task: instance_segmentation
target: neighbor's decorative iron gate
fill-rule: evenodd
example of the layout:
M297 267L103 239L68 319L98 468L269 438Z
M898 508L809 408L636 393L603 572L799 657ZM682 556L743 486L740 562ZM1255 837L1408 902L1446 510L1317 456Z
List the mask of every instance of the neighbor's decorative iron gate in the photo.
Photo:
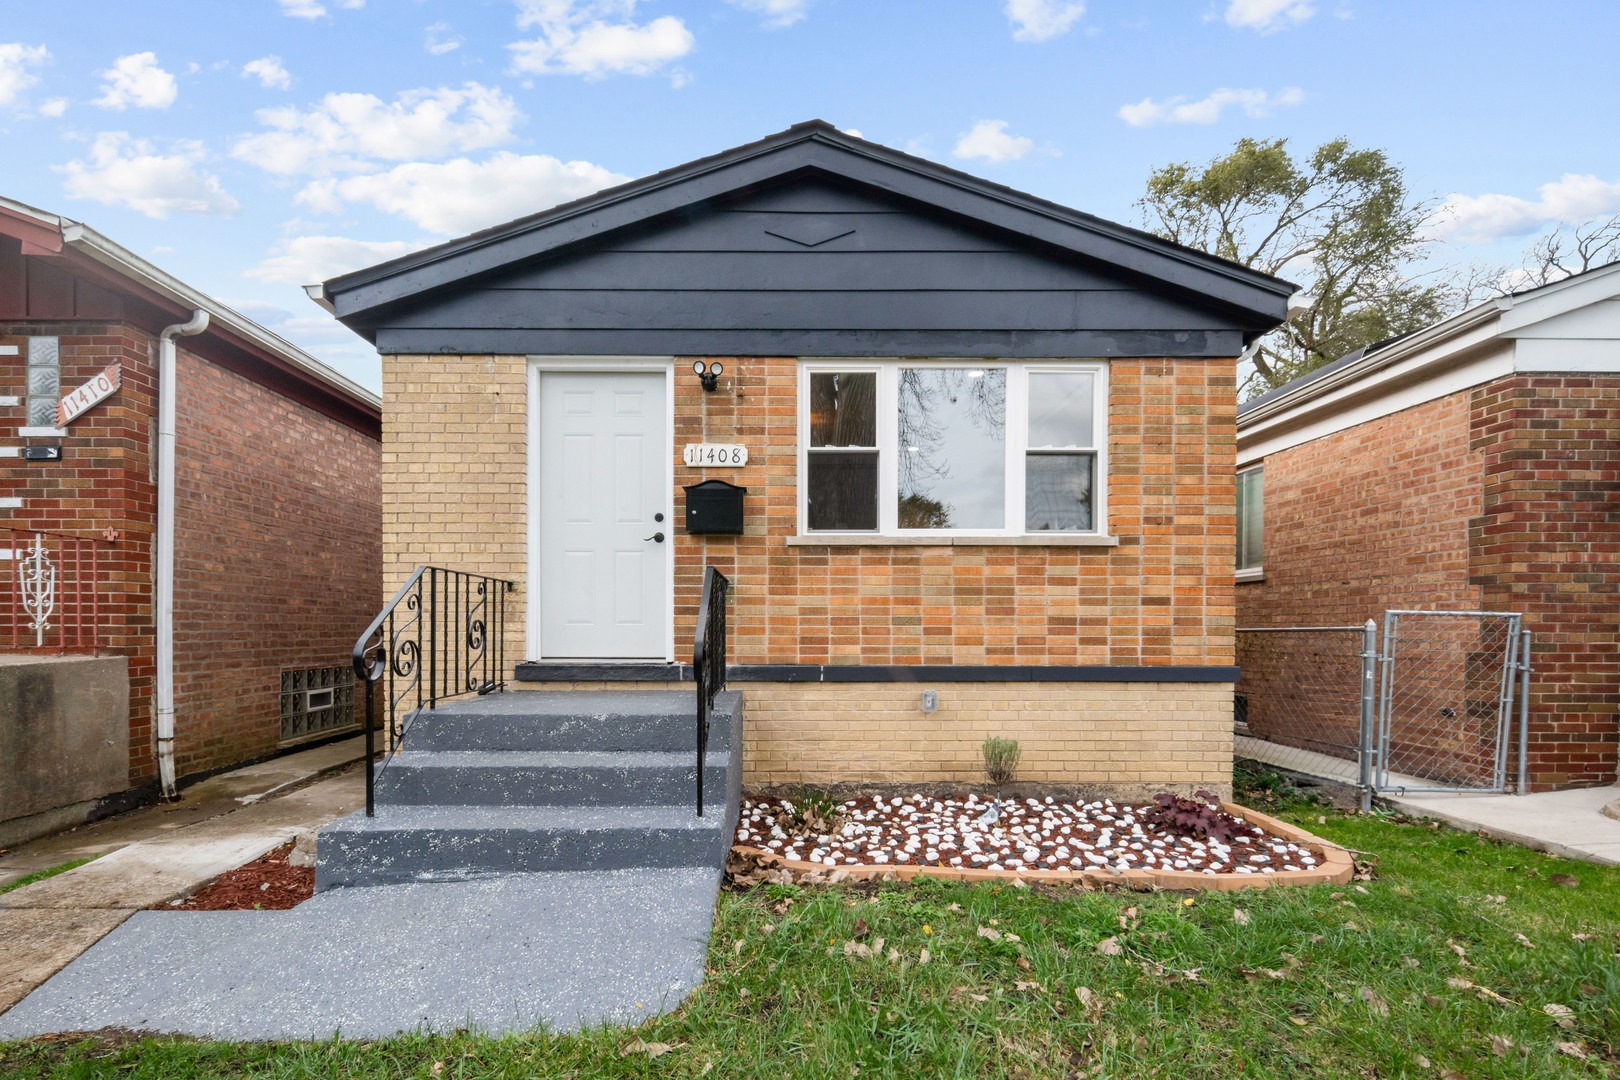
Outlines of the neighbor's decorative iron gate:
M1385 611L1375 784L1377 790L1505 792L1516 677L1520 670L1520 615L1516 613L1402 610Z

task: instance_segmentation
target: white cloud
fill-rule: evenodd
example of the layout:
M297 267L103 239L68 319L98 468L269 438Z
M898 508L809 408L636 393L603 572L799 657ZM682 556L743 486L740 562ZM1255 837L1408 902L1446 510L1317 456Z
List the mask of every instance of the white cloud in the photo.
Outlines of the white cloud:
M401 216L424 229L444 235L458 235L532 213L628 181L628 177L584 161L563 162L548 155L519 155L503 151L478 164L463 157L442 163L411 162L377 174L312 182L295 199L316 211L338 213L345 203L368 202L384 212Z
M1123 105L1116 114L1131 126L1138 127L1175 123L1210 124L1217 122L1228 107L1237 105L1250 117L1266 116L1273 107L1298 105L1305 99L1301 88L1288 87L1273 95L1259 89L1217 89L1202 100L1189 102L1183 95L1160 102L1145 97L1140 103Z
M279 175L323 175L338 171L363 171L376 160L395 161L434 157L498 145L513 139L513 126L523 117L514 101L502 91L469 81L460 88L417 89L401 93L392 104L366 93L331 93L307 111L291 106L259 110L255 116L272 131L237 139L231 155Z
M14 102L20 93L38 82L38 78L27 69L42 66L51 56L44 45L30 46L19 43L0 43L0 105L8 105Z
M159 67L154 53L149 51L119 57L110 69L99 73L104 80L102 96L94 100L94 104L108 109L123 110L131 105L145 109L166 109L177 99L177 86L174 76Z
M449 24L440 21L425 28L425 50L432 55L443 55L460 47L464 42L464 37L449 34Z
M55 169L65 175L64 188L70 197L89 199L110 205L129 207L155 219L165 219L178 212L233 217L240 209L238 202L223 190L217 177L200 170L197 165L205 158L202 144L191 140L176 140L169 155L156 153L150 143L123 132L99 132L89 148L89 163L77 159Z
M59 97L46 100L38 106L38 111L43 115L50 117L59 117L65 113L70 103L68 99Z
M327 15L327 9L317 0L278 0L283 14L289 17L300 18L312 20L321 18Z
M302 236L289 239L272 251L271 255L254 267L244 272L245 276L263 281L301 285L319 282L341 274L401 256L428 246L427 242L405 241L365 241L333 236Z
M1310 0L1230 0L1224 17L1227 24L1234 27L1252 28L1268 34L1288 24L1299 24L1309 19L1316 12Z
M612 74L648 75L690 52L696 40L679 17L665 15L641 25L632 21L637 0L517 0L519 11L517 25L521 28L538 27L540 37L509 44L515 72L535 74L574 74L596 79Z
M853 128L842 129L844 134L850 135L855 138L864 139L864 135L859 129Z
M732 5L742 9L758 13L764 16L764 25L770 28L777 28L789 26L805 18L813 0L728 0Z
M293 79L283 66L280 56L268 55L244 64L241 73L243 77L257 77L264 88L289 89Z
M998 163L1022 158L1034 148L1033 140L1025 137L1009 135L1006 131L1007 122L1000 120L985 120L977 123L971 130L960 137L953 151L954 156L964 159L981 158L993 163Z
M1511 195L1489 194L1473 196L1454 194L1448 196L1441 209L1438 231L1449 238L1465 242L1491 241L1528 234L1554 222L1575 221L1620 210L1620 181L1606 182L1596 176L1569 173L1539 188L1539 199L1533 201Z
M1039 42L1064 34L1084 15L1086 8L1084 0L1006 0L1004 12L1014 26L1013 38L1018 41Z

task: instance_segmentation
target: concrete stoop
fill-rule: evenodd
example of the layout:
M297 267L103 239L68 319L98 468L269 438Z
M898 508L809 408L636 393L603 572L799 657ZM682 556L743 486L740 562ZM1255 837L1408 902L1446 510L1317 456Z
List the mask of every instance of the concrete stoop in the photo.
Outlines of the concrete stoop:
M738 692L721 694L711 715L705 774L706 815L695 815L696 769L692 694L676 692L627 691L623 692L520 692L451 702L415 716L401 749L378 775L375 817L354 814L322 829L317 846L317 889L471 879L512 873L722 866L740 804L741 704Z

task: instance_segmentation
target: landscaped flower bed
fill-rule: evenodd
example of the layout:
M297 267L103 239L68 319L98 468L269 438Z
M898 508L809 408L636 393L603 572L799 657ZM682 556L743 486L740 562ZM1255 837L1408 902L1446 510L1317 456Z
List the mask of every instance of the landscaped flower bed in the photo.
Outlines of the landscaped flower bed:
M1001 800L994 820L985 820L992 802L973 795L943 798L917 795L890 798L868 796L826 804L809 813L789 800L745 797L734 844L784 861L788 866L865 875L875 871L931 872L939 876L1057 877L1083 875L1146 877L1174 887L1214 886L1224 888L1271 879L1348 880L1350 860L1309 835L1232 804L1211 808L1214 826L1206 836L1159 822L1165 815L1160 806L1099 800L1080 802L1026 798Z

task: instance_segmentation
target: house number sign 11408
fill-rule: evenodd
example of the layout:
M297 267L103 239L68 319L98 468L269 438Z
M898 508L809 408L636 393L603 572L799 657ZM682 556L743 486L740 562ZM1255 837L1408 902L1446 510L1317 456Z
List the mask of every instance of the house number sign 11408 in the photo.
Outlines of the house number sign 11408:
M695 468L712 467L737 467L746 465L748 458L748 451L745 446L728 444L686 444L683 453L683 461L686 466Z

